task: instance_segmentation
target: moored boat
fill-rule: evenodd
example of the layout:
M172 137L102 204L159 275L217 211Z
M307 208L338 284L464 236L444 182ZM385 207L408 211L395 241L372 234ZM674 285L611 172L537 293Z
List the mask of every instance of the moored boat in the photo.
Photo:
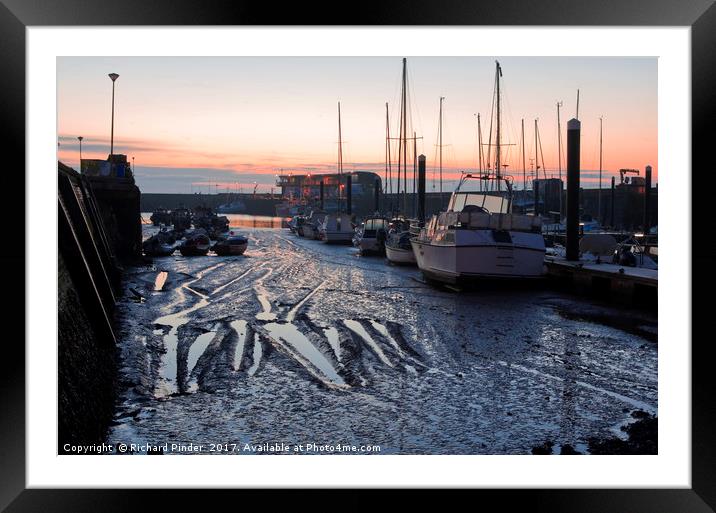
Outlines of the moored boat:
M389 220L381 216L369 216L356 228L353 238L353 244L359 249L362 254L373 253L383 253L385 249L385 242L389 225Z
M215 243L211 249L219 256L242 255L248 247L248 238L241 235L231 235L224 240Z
M393 264L415 265L416 261L412 246L409 240L415 235L410 232L410 223L407 219L401 218L391 220L385 245L386 258Z
M427 278L449 283L454 283L483 278L533 278L542 276L544 267L545 245L541 230L541 219L536 216L511 214L511 182L508 178L491 175L475 176L467 174L462 177L456 190L451 197L447 211L434 215L418 237L411 240L418 267ZM463 189L470 180L491 181L503 181L507 187L506 195L487 192L470 192Z
M320 239L327 243L346 244L351 244L354 233L354 227L352 223L351 215L344 213L336 213L326 215L323 222L319 227Z
M193 234L187 237L179 247L179 251L184 256L203 256L207 254L211 246L211 241L207 235L203 233L196 234Z
M320 225L323 221L327 213L321 210L314 210L305 220L302 225L302 230L304 238L314 239L318 239L320 235L319 229Z

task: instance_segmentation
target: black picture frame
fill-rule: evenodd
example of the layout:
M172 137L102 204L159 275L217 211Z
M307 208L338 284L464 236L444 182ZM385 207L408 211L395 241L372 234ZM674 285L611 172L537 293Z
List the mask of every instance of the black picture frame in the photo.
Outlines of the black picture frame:
M1 174L4 193L16 197L18 211L24 213L25 183L25 88L26 26L119 25L405 25L678 26L691 26L692 136L692 175L692 277L692 297L682 299L692 303L692 487L688 489L640 489L480 490L477 495L499 501L500 508L524 506L530 510L562 511L699 512L716 510L716 451L714 442L716 402L713 397L713 345L705 326L711 310L709 299L715 286L713 266L716 244L708 226L709 187L698 187L699 182L712 167L706 154L716 139L716 11L713 0L553 0L538 2L507 0L496 2L433 2L422 0L354 4L332 7L302 3L278 4L240 0L200 3L189 0L59 0L44 2L37 0L0 0L0 93L0 148L14 165ZM195 499L201 500L200 491L112 490L25 489L25 348L16 339L6 338L0 399L0 507L10 511L118 511L141 506L160 493L164 509L179 505L184 509ZM15 299L4 307L4 318L17 319L25 317L24 286L24 274L10 271L6 288L14 291ZM3 269L26 269L23 249L14 254L1 254ZM246 491L211 491L212 500L226 500L233 494L243 494L241 501L247 501ZM684 344L689 340L676 340L663 343ZM696 215L702 205L704 215ZM689 170L677 170L687 176Z

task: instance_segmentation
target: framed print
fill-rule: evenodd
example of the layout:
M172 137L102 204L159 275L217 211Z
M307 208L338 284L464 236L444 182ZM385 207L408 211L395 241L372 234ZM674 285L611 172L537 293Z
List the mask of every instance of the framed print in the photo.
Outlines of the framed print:
M3 145L19 161L5 179L24 216L23 248L4 255L9 290L26 289L25 315L25 347L9 344L2 426L3 481L0 502L9 511L97 508L118 511L134 497L162 497L167 488L197 488L230 496L244 488L467 488L508 502L551 511L710 511L716 506L709 337L694 328L704 323L711 288L713 243L700 205L709 205L705 157L712 138L715 7L709 2L550 3L537 12L520 3L384 6L358 10L349 23L294 6L279 10L232 2L197 8L193 3L84 3L68 0L47 5L2 1Z

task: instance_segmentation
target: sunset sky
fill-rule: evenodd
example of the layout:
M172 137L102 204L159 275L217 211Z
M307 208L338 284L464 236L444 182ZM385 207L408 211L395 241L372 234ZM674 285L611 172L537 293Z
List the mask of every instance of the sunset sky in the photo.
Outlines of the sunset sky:
M82 158L106 158L109 151L111 92L110 72L118 73L115 103L115 151L136 158L136 180L143 192L222 192L240 187L247 193L257 181L260 191L269 191L278 173L336 172L338 143L337 101L341 101L344 171L363 170L385 174L385 101L390 103L391 137L398 132L401 57L233 57L65 57L57 59L59 160L78 168L79 148L77 136L83 136ZM566 121L575 116L577 89L580 89L579 118L582 122L582 184L593 188L599 166L599 117L603 117L603 153L604 185L619 168L643 169L649 163L658 179L657 144L657 58L473 57L408 57L411 125L419 137L418 152L428 156L428 191L432 191L437 149L439 97L444 96L443 174L446 182L477 166L477 112L481 115L484 144L488 138L496 58L502 66L503 133L508 171L522 188L522 160L520 120L524 118L528 174L535 150L534 121L537 117L547 176L557 175L557 101L562 101L563 174L566 167ZM454 181L443 185L449 191Z

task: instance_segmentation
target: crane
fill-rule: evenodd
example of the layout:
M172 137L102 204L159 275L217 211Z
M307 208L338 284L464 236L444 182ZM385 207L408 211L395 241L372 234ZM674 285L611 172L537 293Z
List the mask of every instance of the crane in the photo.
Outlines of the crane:
M624 184L624 183L628 183L628 179L627 178L627 182L625 182L625 174L629 173L633 173L634 174L639 175L639 170L635 169L621 169L619 170L620 176L620 183Z

